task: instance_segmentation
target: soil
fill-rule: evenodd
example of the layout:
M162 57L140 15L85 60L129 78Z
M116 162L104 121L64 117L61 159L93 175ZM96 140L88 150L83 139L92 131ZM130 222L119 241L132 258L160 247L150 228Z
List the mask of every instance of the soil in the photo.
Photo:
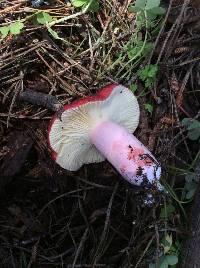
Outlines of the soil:
M200 78L199 74L200 60L200 7L198 1L179 1L165 1L164 6L168 11L158 34L151 41L156 45L149 58L141 63L141 68L148 63L159 65L159 72L153 87L149 93L141 96L145 85L133 74L129 79L124 76L115 76L117 69L108 69L120 47L132 36L133 20L124 1L116 1L111 8L106 1L101 1L99 15L85 14L55 27L61 38L66 38L66 42L52 37L43 25L39 25L31 18L19 35L10 34L0 42L0 208L0 267L104 267L109 268L148 267L148 264L157 260L161 249L160 242L164 232L172 232L174 240L183 241L190 232L188 224L178 206L173 215L167 220L160 217L160 211L164 204L173 200L169 195L154 193L155 202L149 207L144 204L149 192L143 188L133 186L124 181L107 161L97 164L84 165L78 172L69 172L59 167L51 157L47 139L48 126L54 113L60 111L63 105L95 93L103 86L114 82L129 86L132 80L138 87L136 94L139 98L141 110L140 124L135 134L140 141L150 149L162 166L163 181L169 184L174 189L184 188L185 178L176 171L172 173L170 167L184 169L193 163L199 151L199 142L189 140L186 129L180 124L183 118L194 118L198 120L200 116ZM21 19L37 11L46 10L53 16L63 17L74 12L72 6L66 1L53 1L48 5L44 3L38 7L33 7L30 0L0 1L0 23L3 27L7 23ZM151 102L154 107L152 116L144 108L144 104ZM110 48L111 56L102 63L103 49L107 53ZM191 203L185 205L185 211L190 215ZM113 35L113 28L119 29L118 35ZM104 43L98 41L100 37L104 38Z

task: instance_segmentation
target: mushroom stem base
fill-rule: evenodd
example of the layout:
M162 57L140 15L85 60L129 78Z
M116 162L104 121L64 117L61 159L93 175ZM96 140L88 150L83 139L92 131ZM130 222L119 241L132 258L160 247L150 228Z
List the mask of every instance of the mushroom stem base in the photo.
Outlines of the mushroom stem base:
M149 150L133 135L127 132L125 128L113 122L103 122L98 125L92 130L90 134L90 138L92 142L101 153L116 169L122 176L125 179L129 182L135 185L149 187L155 186L155 188L161 190L162 187L158 181L161 175L161 168L159 164Z

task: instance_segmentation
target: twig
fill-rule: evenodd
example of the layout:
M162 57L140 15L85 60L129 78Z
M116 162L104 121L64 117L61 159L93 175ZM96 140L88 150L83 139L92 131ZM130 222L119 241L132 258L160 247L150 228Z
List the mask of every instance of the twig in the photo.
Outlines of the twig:
M50 95L35 91L34 90L26 89L26 90L20 93L19 95L19 99L22 101L28 102L32 104L39 105L37 106L42 106L49 109L53 111L58 111L62 108L62 104L60 103L59 102L55 96Z
M90 228L86 228L86 229L82 237L77 250L75 256L72 266L72 268L75 268L76 262L80 253L80 252L87 237L87 236L89 229Z
M51 27L56 24L61 23L62 23L68 20L73 19L80 16L85 14L87 12L93 1L94 0L90 0L90 1L86 7L81 11L71 15L67 16L64 17L57 20L53 21L49 23L48 24L49 27Z
M110 220L111 208L113 203L114 197L116 193L118 187L118 183L116 184L111 197L109 202L106 214L106 217L103 231L102 232L101 238L98 246L96 251L94 255L93 266L91 267L95 267L96 264L99 260L102 254L105 243L106 245L107 240L106 238L109 226Z

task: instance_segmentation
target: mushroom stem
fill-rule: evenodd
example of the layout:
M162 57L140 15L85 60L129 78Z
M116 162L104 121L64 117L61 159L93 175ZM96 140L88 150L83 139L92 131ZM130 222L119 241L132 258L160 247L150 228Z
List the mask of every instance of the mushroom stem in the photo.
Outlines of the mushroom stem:
M125 128L113 122L107 121L98 124L90 133L90 137L91 141L95 146L107 159L116 169L122 176L125 179L129 182L135 185L149 187L155 186L155 188L159 190L163 190L163 188L160 184L159 181L161 174L161 168L159 164L149 150L133 135L127 132Z

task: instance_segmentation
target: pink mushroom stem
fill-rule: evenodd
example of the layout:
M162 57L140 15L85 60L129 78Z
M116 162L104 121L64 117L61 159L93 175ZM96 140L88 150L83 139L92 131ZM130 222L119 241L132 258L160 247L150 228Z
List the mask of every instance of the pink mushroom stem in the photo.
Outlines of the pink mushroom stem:
M133 135L127 132L125 128L113 122L106 121L98 124L90 133L90 138L92 142L96 147L107 159L126 180L134 185L150 187L154 184L157 189L161 190L163 189L161 185L158 181L161 175L161 168L159 164L149 150Z

